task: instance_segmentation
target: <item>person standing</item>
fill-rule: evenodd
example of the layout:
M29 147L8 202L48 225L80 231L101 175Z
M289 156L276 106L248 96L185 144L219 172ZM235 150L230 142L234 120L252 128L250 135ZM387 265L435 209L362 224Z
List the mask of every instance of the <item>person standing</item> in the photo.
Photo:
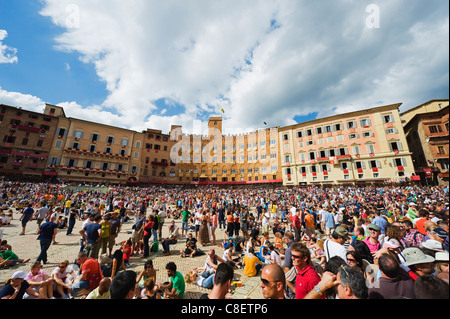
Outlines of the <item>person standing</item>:
M297 274L295 286L295 299L303 299L321 280L317 273L311 265L310 251L304 244L300 242L295 242L291 247L291 256L293 261L293 265L297 268ZM321 296L321 300L325 298L325 296Z
M79 231L84 240L85 248L88 258L98 259L99 252L100 246L100 240L102 233L102 227L99 222L103 219L101 215L95 215L93 223L89 224Z
M66 234L66 236L72 236L72 232L76 222L77 217L80 221L81 219L81 218L76 208L73 208L70 210L68 228Z
M188 225L189 223L189 219L191 215L191 212L189 211L187 206L184 207L186 208L182 211L181 216L182 214L182 231L181 235L187 236L187 233L189 229Z
M38 238L40 242L40 245L41 251L37 259L37 263L42 261L45 265L47 262L47 252L51 244L55 239L55 237L57 233L57 224L55 223L56 217L52 215L49 222L42 224L37 233L39 236Z
M34 211L32 207L32 204L28 204L26 208L22 211L22 215L19 220L21 221L22 229L22 233L21 231L20 235L25 235L26 226L28 222L32 220L34 213Z

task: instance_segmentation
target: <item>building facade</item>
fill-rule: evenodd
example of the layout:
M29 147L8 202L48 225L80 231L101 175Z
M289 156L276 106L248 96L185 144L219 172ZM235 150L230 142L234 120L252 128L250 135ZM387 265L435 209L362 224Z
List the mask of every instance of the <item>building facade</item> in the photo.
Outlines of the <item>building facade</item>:
M396 183L406 181L414 174L414 167L403 130L398 109L401 104L395 104L339 115L281 128L279 130L280 149L283 183L288 186L307 185L316 184L320 185L369 183L374 184Z
M432 100L401 114L404 121L404 129L409 147L411 151L416 174L420 179L423 185L440 185L449 183L449 100Z
M53 116L24 110L20 108L4 105L0 105L0 134L1 138L0 151L0 176L4 176L8 178L40 179L45 171L54 136L56 129L57 118Z
M178 183L197 185L201 184L222 185L260 184L275 185L281 185L282 181L280 167L280 160L278 152L278 128L265 129L244 134L228 135L223 134L223 121L221 117L211 117L208 122L208 134L204 135L188 134L183 134L181 126L172 126L171 133L172 140L176 141L171 156L172 162L176 164Z

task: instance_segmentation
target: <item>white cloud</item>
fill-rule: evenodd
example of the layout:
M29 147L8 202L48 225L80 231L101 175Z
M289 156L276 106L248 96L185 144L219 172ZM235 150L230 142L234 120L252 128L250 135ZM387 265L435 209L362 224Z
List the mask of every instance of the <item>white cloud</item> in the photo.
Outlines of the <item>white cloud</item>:
M17 53L17 49L9 47L10 46L5 45L2 43L3 41L8 35L7 31L5 30L0 29L0 64L5 63L17 63L18 59L16 55Z
M153 0L111 1L97 0L46 0L42 15L50 17L55 24L66 30L56 38L56 49L79 54L82 62L94 64L99 78L105 82L109 95L100 106L82 106L75 102L64 104L73 116L88 116L94 113L105 122L138 130L156 128L168 132L172 123L192 127L194 119L206 120L209 115L220 115L220 108L225 108L224 125L231 130L238 128L249 130L264 127L263 122L267 121L270 127L292 124L295 116L317 112L323 116L386 104L402 102L411 107L434 98L447 98L441 94L448 91L448 3L439 0L429 1L375 1L380 7L380 29L366 28L366 3L355 0L340 1L260 0L201 1ZM181 105L184 113L175 115L170 112L170 103ZM157 106L154 101L166 99L166 106Z
M39 98L28 94L23 94L19 92L10 92L3 90L0 86L0 103L3 104L16 107L21 107L28 110L36 112L43 112L45 108L45 102Z

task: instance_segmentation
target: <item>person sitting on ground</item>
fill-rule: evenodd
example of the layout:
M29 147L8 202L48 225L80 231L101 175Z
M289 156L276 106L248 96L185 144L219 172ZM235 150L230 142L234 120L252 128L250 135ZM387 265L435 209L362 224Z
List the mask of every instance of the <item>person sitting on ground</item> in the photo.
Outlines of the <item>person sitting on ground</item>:
M140 273L137 279L137 283L140 289L144 289L144 283L147 279L152 278L155 283L156 281L156 271L154 268L153 264L153 260L148 259L150 260L145 261L144 268Z
M243 261L242 263L244 267L244 274L249 277L253 277L257 275L261 269L263 264L262 263L258 257L254 255L254 251L253 247L250 247L247 255L243 257Z
M53 270L52 275L54 281L53 283L53 287L55 295L59 297L64 299L66 298L70 298L70 294L71 290L66 282L69 275L75 278L75 273L73 269L69 265L69 260L64 260L66 261L61 262L58 267Z
M211 292L208 294L203 294L199 299L225 299L225 297L231 287L234 276L234 272L232 267L226 263L221 263L217 268L216 273L214 277L214 285Z
M110 289L111 281L112 281L110 277L104 277L100 282L99 286L97 288L90 292L86 298L87 299L108 300L110 299Z
M142 296L141 299L162 299L161 297L161 293L158 286L154 284L156 283L155 282L153 278L149 278L144 281L144 288L142 292Z
M0 299L11 299L18 300L22 299L26 294L33 297L37 299L43 299L39 292L33 289L30 285L25 279L27 275L24 271L17 271L12 275L10 279L7 280L4 287L0 291Z
M31 270L25 278L25 279L35 291L39 292L39 295L44 299L53 299L53 278L48 275L46 271L41 269L41 262L36 262L32 265ZM34 299L36 298L34 294L30 295L25 293L24 299Z
M197 251L197 239L193 237L193 233L189 233L188 237L186 240L186 245L185 249L180 251L180 254L182 258L187 257L193 257L196 255Z
M137 276L135 271L128 270L119 273L112 279L110 287L110 299L134 299L138 292L136 288L136 276Z
M173 262L169 262L166 266L167 275L170 277L170 282L162 285L160 287L164 292L164 299L179 299L183 298L185 291L185 282L182 274L177 270L177 265Z

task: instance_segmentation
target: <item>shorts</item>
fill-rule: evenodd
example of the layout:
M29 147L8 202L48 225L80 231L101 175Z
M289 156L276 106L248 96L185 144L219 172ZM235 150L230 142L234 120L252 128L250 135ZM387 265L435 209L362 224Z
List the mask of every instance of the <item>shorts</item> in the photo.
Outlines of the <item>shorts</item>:
M195 232L198 232L200 228L200 225L195 225Z
M139 242L141 238L140 233L135 230L134 230L131 237L133 243L139 243Z
M75 294L76 294L83 290L91 290L90 286L89 285L88 281L81 281L73 284L72 288L72 292Z
M182 230L188 231L189 230L188 226L188 222L186 221L182 221L181 226L182 224Z

